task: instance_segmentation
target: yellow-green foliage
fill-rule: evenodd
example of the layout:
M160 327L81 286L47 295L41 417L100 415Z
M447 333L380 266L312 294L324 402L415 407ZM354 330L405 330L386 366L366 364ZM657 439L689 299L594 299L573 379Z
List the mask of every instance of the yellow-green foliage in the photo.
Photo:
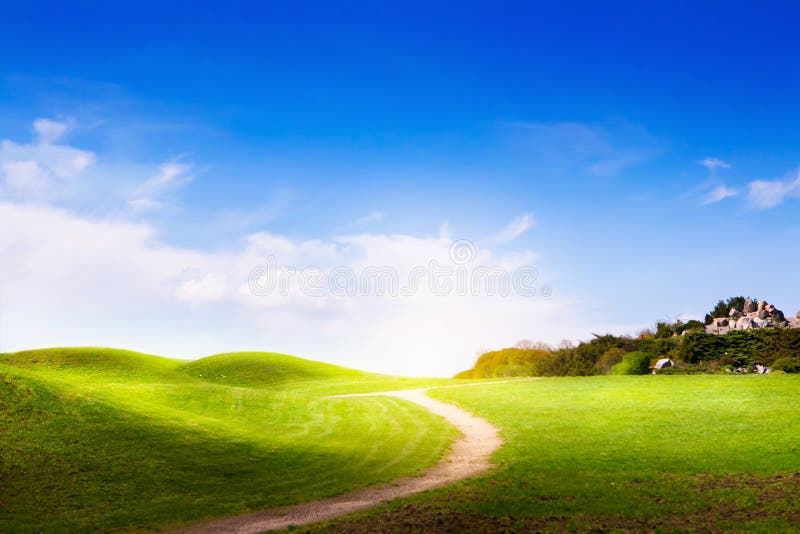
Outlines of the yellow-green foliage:
M473 369L458 374L455 378L483 378L529 376L538 375L537 364L550 355L549 351L537 349L529 349L510 348L502 350L484 353L478 359Z
M648 374L650 367L650 358L648 354L639 351L635 351L624 355L621 362L615 365L611 369L611 373L617 375L639 375Z

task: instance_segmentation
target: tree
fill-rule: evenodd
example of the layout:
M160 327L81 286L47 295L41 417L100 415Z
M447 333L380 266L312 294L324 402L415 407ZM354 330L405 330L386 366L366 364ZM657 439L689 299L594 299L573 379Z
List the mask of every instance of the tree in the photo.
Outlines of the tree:
M672 336L675 332L675 327L667 322L660 321L656 323L656 330L655 337L659 339L667 338Z
M731 309L735 309L741 312L744 312L744 305L747 299L743 296L738 296L723 300L719 300L715 306L706 317L706 324L711 324L714 318L724 318L728 317ZM757 299L752 299L757 303ZM708 318L710 314L711 319Z

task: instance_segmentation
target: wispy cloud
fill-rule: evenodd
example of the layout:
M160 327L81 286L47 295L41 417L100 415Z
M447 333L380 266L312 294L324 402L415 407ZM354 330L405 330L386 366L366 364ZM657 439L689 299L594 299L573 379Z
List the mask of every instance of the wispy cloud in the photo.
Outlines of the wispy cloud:
M525 148L526 156L534 155L537 165L546 164L550 171L570 172L577 171L591 176L607 178L616 176L633 167L653 158L661 151L658 142L642 128L627 124L606 127L576 122L560 122L556 123L512 123L508 125L515 138L516 142Z
M386 215L381 211L375 210L363 216L356 219L353 224L355 226L366 226L380 221L384 219Z
M703 205L707 205L717 203L729 198L737 196L738 192L734 189L724 184L715 187L708 193L702 203Z
M632 152L624 152L620 155L616 157L610 157L599 161L589 167L590 174L599 177L612 177L618 175L626 169L645 161L652 155L647 152L634 151Z
M763 180L757 180L749 183L747 198L750 204L757 209L766 209L775 207L783 203L786 199L794 197L800 197L800 169L783 180L775 180L771 181Z
M514 219L498 233L490 239L491 242L499 244L509 243L526 232L528 230L535 225L535 220L532 214L526 213Z
M707 157L697 162L702 166L713 172L720 169L729 169L732 167L729 163L722 160L718 158L712 157Z
M164 192L176 190L186 185L192 181L194 177L191 173L192 167L176 159L165 163L161 165L156 173L137 187L134 192L133 198L129 201L129 205L133 208L139 210L146 210L155 208L160 206L161 204L157 197Z

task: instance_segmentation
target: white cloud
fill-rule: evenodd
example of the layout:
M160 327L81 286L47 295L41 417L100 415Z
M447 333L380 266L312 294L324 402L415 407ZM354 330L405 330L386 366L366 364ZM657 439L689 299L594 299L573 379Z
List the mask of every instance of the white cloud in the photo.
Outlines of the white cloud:
M441 265L451 264L449 239L443 236L421 237L406 235L363 234L324 239L299 240L267 233L253 234L236 250L208 252L166 245L150 225L86 218L62 209L0 202L0 227L16 229L0 234L0 256L4 258L2 286L3 304L3 350L62 345L111 345L181 357L195 357L228 350L277 350L366 369L397 373L447 375L471 365L477 348L508 346L518 339L536 337L551 342L588 335L597 317L582 316L573 300L566 297L523 296L512 293L506 298L479 293L437 295L426 282L408 296L378 296L373 293L345 296L309 294L293 283L286 294L275 292L263 297L254 295L247 284L251 271L271 256L277 259L277 272L316 267L329 274L339 266L362 274L369 266L394 268L405 287L412 269L435 260ZM488 249L477 249L470 267L497 266L512 272L522 266L535 265L536 254L521 248L503 255ZM531 223L522 216L515 227L516 231ZM544 276L532 283L539 291L546 280Z
M47 119L36 119L33 126L37 136L31 143L20 143L7 139L0 141L0 198L17 202L32 202L71 207L75 209L89 209L99 213L141 212L158 208L164 204L164 197L191 182L193 178L191 165L178 158L166 162L156 168L129 163L100 164L95 153L64 144L60 140L71 124Z
M710 171L714 171L720 169L730 169L732 165L718 158L712 157L708 157L698 162L701 165L705 167Z
M738 192L734 189L733 189L723 184L716 186L712 191L711 190L703 201L703 205L707 205L719 202L732 197L737 196Z
M2 169L6 184L13 189L18 190L39 190L44 188L48 182L48 175L46 171L40 167L36 161L29 160L23 161L6 161L2 162Z
M799 171L783 180L776 180L772 181L760 180L753 181L748 184L748 200L753 207L760 209L768 209L780 205L788 198L800 196L800 171Z
M63 196L72 186L71 180L82 175L95 164L95 155L91 152L67 146L47 143L41 144L19 144L9 140L3 140L0 144L0 165L3 171L5 189L17 198L24 200L51 200Z
M182 301L189 302L212 302L221 300L227 296L229 292L228 281L228 275L224 273L215 273L211 272L204 275L198 278L193 278L184 282L177 287L175 293L177 298Z
M489 241L500 244L507 243L512 241L523 234L536 224L532 214L526 213L514 219Z
M180 357L194 357L230 350L277 350L365 369L396 373L447 375L471 365L477 348L506 346L523 337L551 342L588 335L597 320L566 296L542 297L546 277L529 281L539 293L529 297L511 292L507 297L453 292L440 296L424 279L417 290L401 296L378 296L373 293L332 296L330 278L323 281L324 296L311 295L294 282L286 291L256 297L247 285L252 271L272 256L277 260L276 272L297 281L298 272L314 267L329 275L339 267L363 274L370 269L392 267L405 288L416 268L452 264L452 231L446 222L433 237L373 233L304 240L264 232L256 233L222 251L173 246L163 241L153 226L124 220L165 204L165 198L193 180L193 167L179 158L155 168L131 163L110 165L91 152L60 143L70 125L42 118L33 125L38 138L27 144L7 140L0 142L0 228L13 228L14 232L0 232L0 256L3 260L0 350L67 345L110 345ZM475 249L463 271L469 275L480 266L495 266L511 273L522 267L534 266L538 256L524 248L507 246L501 254L491 248ZM535 224L532 214L522 214L488 241L488 245L511 243ZM381 220L385 215L377 210L359 219L362 226ZM590 146L577 149L610 157L616 153ZM268 221L274 210L270 205L253 217ZM236 229L255 225L249 219Z
M44 118L34 120L33 127L38 137L38 142L45 144L53 143L59 139L70 129L71 125L67 123Z

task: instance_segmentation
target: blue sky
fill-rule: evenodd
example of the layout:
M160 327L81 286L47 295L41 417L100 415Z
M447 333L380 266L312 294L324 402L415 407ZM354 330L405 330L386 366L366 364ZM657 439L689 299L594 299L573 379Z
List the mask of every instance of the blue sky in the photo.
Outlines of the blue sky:
M6 264L0 346L3 350L57 344L110 344L185 356L236 348L276 349L381 370L425 374L424 362L437 359L430 371L443 374L468 366L477 349L511 344L523 337L557 342L562 336L581 340L599 329L630 333L658 319L701 314L719 298L742 293L768 299L792 314L800 305L800 289L789 274L800 259L797 245L800 153L796 27L800 8L778 3L666 3L656 6L632 2L588 3L337 3L291 5L73 2L5 6L0 31L0 131L3 178L0 200L6 215L0 248ZM536 265L554 297L526 302L449 300L446 304L380 301L304 305L278 300L265 309L234 296L254 259L281 250L299 266L388 262L394 248L420 263L431 242L468 238L494 262L510 266L523 257ZM431 345L433 353L406 370L380 344L399 344L399 355ZM33 269L31 263L75 251L63 264ZM53 309L78 307L70 325ZM118 294L107 285L121 279L127 287ZM157 302L161 312L147 311L147 302ZM401 345L416 335L419 345Z

